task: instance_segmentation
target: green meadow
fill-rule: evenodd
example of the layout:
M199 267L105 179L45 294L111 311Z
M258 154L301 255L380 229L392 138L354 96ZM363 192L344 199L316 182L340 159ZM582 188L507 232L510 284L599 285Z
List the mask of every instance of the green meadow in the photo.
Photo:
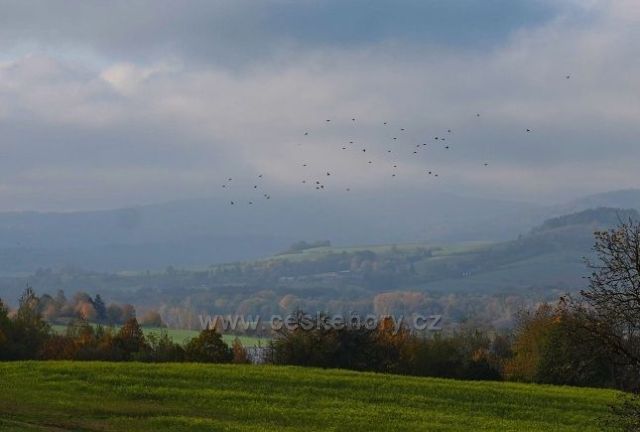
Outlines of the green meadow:
M597 431L597 418L605 414L608 404L615 400L616 391L493 382L472 382L292 367L188 364L154 364L87 362L0 362L0 430L13 431L352 431Z
M153 334L160 335L163 330L167 332L168 336L174 340L174 342L182 344L187 342L191 339L198 336L200 332L196 330L163 328L157 327L142 327L143 331L146 336ZM231 345L236 338L240 339L241 344L246 347L265 346L269 343L270 339L247 336L238 336L227 334L222 335L223 339L227 344ZM60 334L64 334L68 327L64 325L52 325L51 327L54 332ZM114 328L117 332L120 326L114 326Z

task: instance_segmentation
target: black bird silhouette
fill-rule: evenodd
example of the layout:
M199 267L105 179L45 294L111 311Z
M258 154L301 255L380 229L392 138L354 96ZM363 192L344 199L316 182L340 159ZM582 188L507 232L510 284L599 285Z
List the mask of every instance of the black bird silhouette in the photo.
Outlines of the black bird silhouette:
M356 119L354 118L352 118L352 121L356 121Z
M450 147L448 145L443 148L448 149L450 148Z
M526 129L526 132L531 132L531 130L530 129Z
M382 123L385 125L387 125L387 122Z
M480 114L478 113L477 112L476 117L480 117Z
M256 188L259 186L255 185L253 187L254 189L258 189Z
M304 135L306 136L310 133L307 132L305 132Z
M234 205L234 201L230 201L230 205Z
M366 152L366 149L362 149L363 152Z
M399 129L402 131L405 131L405 129L403 128Z
M263 176L263 174L258 175L259 178L262 178Z
M328 119L327 118L326 122L330 122L332 120Z
M450 133L453 131L450 129L448 129L447 132Z
M329 176L330 176L330 172L327 172L326 175Z
M342 147L342 150L346 150L346 147Z
M568 75L567 74L566 79L570 79L570 77L572 76Z

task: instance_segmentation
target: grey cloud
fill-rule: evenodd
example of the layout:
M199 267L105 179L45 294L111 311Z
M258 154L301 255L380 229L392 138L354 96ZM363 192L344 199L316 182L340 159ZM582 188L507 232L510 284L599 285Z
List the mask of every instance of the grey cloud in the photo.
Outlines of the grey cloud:
M590 20L556 19L534 28L522 27L489 51L461 50L456 46L432 45L427 39L410 46L369 35L356 43L317 44L313 50L291 47L282 58L257 57L252 66L232 71L224 65L189 62L189 53L177 60L164 42L190 45L189 38L202 39L192 21L195 4L206 18L209 11L225 22L218 36L201 37L225 42L228 49L247 56L253 51L225 33L239 20L248 25L265 22L268 12L243 2L191 3L185 10L169 11L169 3L159 3L153 11L146 2L131 6L123 24L116 21L125 3L114 3L110 12L90 3L64 3L59 11L46 11L16 3L11 22L0 31L15 41L35 40L56 45L58 52L39 52L0 63L0 153L0 198L3 208L90 208L159 201L188 196L221 196L220 182L229 175L248 185L258 173L265 173L273 192L292 197L307 194L299 189L303 161L312 161L311 177L331 170L339 180L366 191L442 190L453 193L546 201L565 196L637 185L640 178L632 163L640 154L634 138L639 134L637 97L640 68L632 23L621 18L620 7L598 6L585 12ZM104 65L97 66L89 59L70 59L60 54L70 42L84 41L103 55ZM391 160L385 152L390 135L381 122L408 129ZM367 146L377 170L370 169L357 151L342 152L340 148L351 137ZM161 32L160 23L184 21L183 33L193 26L193 35L181 37L168 28L165 39L151 40ZM432 138L452 128L451 152L435 145ZM402 164L403 173L393 185L388 181L392 160ZM424 168L442 172L440 184L424 182ZM432 148L415 159L409 146L427 141ZM313 131L307 141L302 141L304 131ZM356 131L349 119L358 117ZM104 23L93 22L103 13Z
M80 47L120 61L151 61L158 56L173 56L210 63L234 66L268 58L286 47L309 48L367 46L390 40L397 40L403 45L435 44L463 48L475 47L484 49L505 39L513 32L547 22L568 8L567 4L545 0L505 0L444 2L431 0L403 0L391 2L380 0L325 1L321 2L278 0L263 1L235 0L206 1L198 0L178 2L168 0L114 1L78 0L58 2L32 0L0 1L0 42L6 47L19 42L62 50ZM572 12L581 10L571 7Z

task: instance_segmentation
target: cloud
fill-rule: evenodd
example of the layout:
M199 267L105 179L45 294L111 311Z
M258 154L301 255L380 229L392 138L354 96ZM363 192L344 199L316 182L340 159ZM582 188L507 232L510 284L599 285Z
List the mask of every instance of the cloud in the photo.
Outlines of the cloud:
M512 32L524 26L533 26L550 19L561 9L556 2L548 0L493 0L481 2L470 0L447 2L431 0L400 0L392 2L381 0L331 0L320 2L308 0L273 0L258 2L250 0L222 0L214 2L198 0L177 3L170 0L139 0L135 2L114 0L107 3L97 0L72 0L53 6L48 2L40 0L4 1L0 2L0 45L30 44L43 48L96 50L106 57L123 62L153 61L158 57L176 56L188 61L229 66L265 61L284 46L308 49L335 47L363 47L389 40L396 40L403 44L427 44L483 48L501 41Z
M291 196L307 193L300 181L321 178L338 189L350 184L362 190L400 193L408 188L506 198L548 201L584 193L639 185L640 175L631 162L640 156L635 139L640 131L638 97L640 93L637 25L638 9L633 2L596 2L553 9L543 2L494 2L481 11L431 8L459 28L471 27L465 37L457 38L448 31L418 30L406 11L395 12L375 2L366 10L367 24L357 31L331 36L322 32L341 8L335 1L321 7L314 2L272 2L272 6L285 15L245 2L191 3L182 11L163 1L145 13L144 1L128 7L118 1L106 10L102 3L81 2L72 9L42 13L45 4L11 3L3 38L37 48L0 62L0 130L3 135L0 163L0 200L6 208L101 208L189 196L221 195L221 181L230 176L250 188L255 176L262 173L272 190ZM486 17L504 7L511 17L496 30L485 27ZM424 16L423 2L406 2L417 16ZM237 26L258 25L241 37L235 37ZM427 170L441 173L438 182L424 178ZM344 12L353 17L359 14L356 1ZM432 138L446 135L450 150ZM470 26L473 11L485 18ZM390 181L394 163L402 174ZM311 22L311 12L319 12L318 22ZM534 9L534 18L526 20L522 17ZM468 42L479 34L480 44Z

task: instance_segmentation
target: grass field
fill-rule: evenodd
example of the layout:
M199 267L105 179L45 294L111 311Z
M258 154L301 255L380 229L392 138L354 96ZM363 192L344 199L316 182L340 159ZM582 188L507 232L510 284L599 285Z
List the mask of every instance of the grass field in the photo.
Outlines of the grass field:
M179 329L165 329L157 327L143 327L143 332L147 335L154 333L159 335L163 330L167 332L169 336L177 343L182 344L199 335L199 331L195 330ZM269 343L269 339L246 336L237 336L244 347L252 347L260 345L265 346ZM57 333L64 334L68 327L64 325L52 325L52 330ZM228 345L232 344L236 337L235 335L224 334L223 339ZM120 326L115 326L116 330Z
M434 249L433 256L445 256L457 254L474 252L490 246L493 242L473 241L456 243L446 245L440 245L428 243L406 243L356 246L347 246L343 247L339 246L317 247L303 250L295 253L286 253L264 258L263 261L276 260L280 260L301 261L319 259L331 254L350 253L369 251L382 255L390 253L394 251L399 252L412 253L419 249Z
M471 382L289 367L221 365L55 362L0 363L0 430L7 431L250 431L515 431L598 431L595 419L605 413L607 404L615 399L614 391L505 383Z

